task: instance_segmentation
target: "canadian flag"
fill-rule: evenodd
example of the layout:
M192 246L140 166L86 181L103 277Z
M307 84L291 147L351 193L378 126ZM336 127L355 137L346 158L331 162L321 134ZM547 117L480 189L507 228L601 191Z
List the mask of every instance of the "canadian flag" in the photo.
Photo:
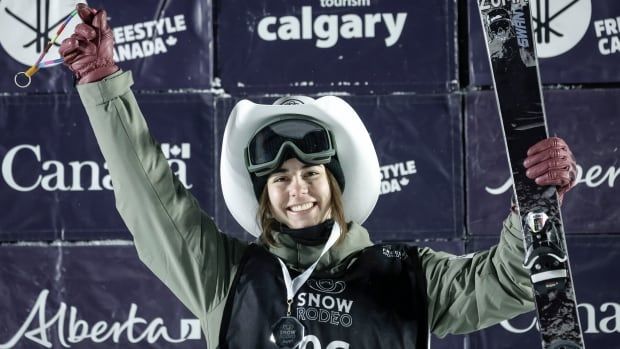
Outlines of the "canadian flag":
M166 143L161 143L161 149L165 157L169 159L172 157L178 158L179 156L183 159L189 159L191 156L191 150L190 143L181 143L181 145Z

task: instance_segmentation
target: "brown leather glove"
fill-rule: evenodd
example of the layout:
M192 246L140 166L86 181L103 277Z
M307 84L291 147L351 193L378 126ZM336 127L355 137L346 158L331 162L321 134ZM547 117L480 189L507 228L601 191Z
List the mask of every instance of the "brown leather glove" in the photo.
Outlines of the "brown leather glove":
M107 14L105 10L95 10L89 7L85 4L80 3L77 6L78 13L83 22L77 25L73 34L62 42L59 52L62 57L64 62L75 75L78 84L88 83L98 81L119 70L118 66L113 62L113 49L114 43L112 31L107 23Z
M561 205L565 193L572 189L576 184L576 176L577 170L575 158L564 140L557 137L551 137L537 143L528 149L527 156L523 164L526 169L526 176L531 179L534 179L537 184L542 185L552 185L557 186L557 190L559 202Z

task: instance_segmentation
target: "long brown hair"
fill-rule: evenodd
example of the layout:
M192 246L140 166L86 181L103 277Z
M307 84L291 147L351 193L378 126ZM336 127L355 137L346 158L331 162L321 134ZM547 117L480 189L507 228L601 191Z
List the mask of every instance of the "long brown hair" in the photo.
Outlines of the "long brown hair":
M257 213L257 219L262 231L260 238L260 241L270 246L276 246L277 244L273 235L273 232L279 230L280 224L273 216L268 195L267 185L265 185L259 199L259 207ZM344 213L344 207L342 201L342 193L336 179L326 167L325 170L331 194L330 206L332 219L339 224L341 231L341 235L338 242L342 241L348 232L348 228Z

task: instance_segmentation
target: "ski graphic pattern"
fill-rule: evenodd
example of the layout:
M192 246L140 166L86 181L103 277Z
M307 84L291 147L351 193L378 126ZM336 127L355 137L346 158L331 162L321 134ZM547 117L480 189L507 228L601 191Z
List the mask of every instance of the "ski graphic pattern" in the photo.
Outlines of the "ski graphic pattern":
M520 213L526 253L524 266L529 269L534 292L543 349L585 349L584 345L570 269L563 227L555 187L542 187L526 177L523 163L529 147L548 136L532 28L531 15L528 0L478 0L479 8L487 46L497 100L513 179L516 203Z

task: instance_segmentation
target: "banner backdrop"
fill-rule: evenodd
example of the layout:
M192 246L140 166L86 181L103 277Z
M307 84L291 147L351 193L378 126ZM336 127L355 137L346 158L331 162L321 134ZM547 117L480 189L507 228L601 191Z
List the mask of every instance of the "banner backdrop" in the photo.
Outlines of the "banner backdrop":
M134 247L130 245L94 246L70 246L57 244L50 246L0 246L0 309L0 349L87 348L205 348L205 340L198 321L176 298L138 259Z
M77 96L48 95L44 96L32 96L0 97L0 205L5 213L0 216L0 240L45 240L62 239L73 240L82 239L91 240L105 238L130 238L115 208L110 177L81 102ZM173 171L197 198L207 212L213 208L215 180L214 176L213 99L210 95L184 94L168 94L164 95L138 95L137 99L155 138L161 142L162 149Z
M176 0L162 2L146 1L132 1L94 0L88 2L91 7L106 9L115 39L114 59L122 69L133 71L137 89L162 90L187 88L206 89L211 88L212 72L212 35L211 0L180 1ZM59 92L72 90L73 80L69 70L61 66L43 69L33 77L31 86L26 89L20 89L13 83L13 74L24 71L37 60L45 45L54 35L66 17L80 0L29 0L2 0L0 4L0 71L4 72L0 84L0 92ZM82 21L76 15L65 29L57 43L72 35L75 26ZM57 45L52 47L44 61L60 58Z
M604 83L620 81L620 72L617 68L617 63L620 56L620 26L617 19L620 14L620 2L616 1L578 0L574 1L564 0L530 0L535 17L534 26L538 40L537 49L540 60L540 71L543 82L547 84L566 83ZM492 84L478 8L475 0L469 0L469 40L470 84L475 86ZM486 6L498 0L483 0L483 4Z
M620 256L620 239L616 236L604 236L580 235L568 237L567 241L576 296L579 306L580 319L586 347L601 349L616 349L620 340L620 325L618 318L620 311L620 298L617 291L620 287L620 280L613 276L618 274L617 267ZM530 312L511 320L470 335L470 348L486 349L540 348L540 339L539 334L535 327L535 312ZM496 243L498 239L476 237L468 243L468 252L478 251Z
M293 0L265 1L223 0L216 2L215 15L218 19L216 24L217 66L216 73L226 91L235 94L268 93L312 93L330 91L342 91L367 94L396 91L445 92L456 86L456 0L429 1L381 0Z
M600 90L561 90L545 91L545 104L547 112L549 133L564 138L575 155L578 165L577 186L566 195L562 208L565 230L569 235L576 232L591 233L620 233L620 197L617 185L620 174L620 158L617 151L620 146L619 119L617 114L620 109L620 90L616 89ZM466 98L466 119L467 223L469 234L487 234L496 235L501 227L500 222L509 213L512 185L495 97L492 91L469 93Z
M382 179L380 199L365 225L374 240L399 240L410 241L416 238L452 238L461 236L463 229L462 192L461 99L460 95L393 95L378 97L344 97L355 109L366 126L374 143L378 155ZM219 197L216 217L222 231L238 236L243 235L242 230L225 208L223 199ZM236 101L229 98L216 98L218 144L220 144L228 115ZM257 103L271 103L277 98L250 98Z

